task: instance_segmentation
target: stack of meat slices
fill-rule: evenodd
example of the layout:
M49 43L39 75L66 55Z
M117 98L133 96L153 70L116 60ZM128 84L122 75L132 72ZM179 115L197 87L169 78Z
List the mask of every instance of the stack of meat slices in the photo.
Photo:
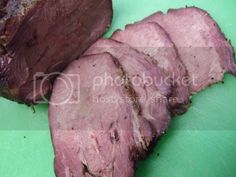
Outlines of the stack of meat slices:
M187 111L190 101L190 96L217 82L222 81L225 72L236 74L236 67L233 50L216 23L206 11L193 7L173 10L169 10L167 14L159 12L137 23L126 26L125 30L119 30L114 33L111 39L100 39L88 49L84 56L77 61L73 62L57 80L54 87L49 110L49 116L55 152L55 169L57 177L101 177L133 177L135 162L146 155L156 141L166 130L170 122L171 115L182 114ZM76 78L71 76L79 76L79 84ZM66 101L62 98L68 98ZM66 84L68 80L70 84Z

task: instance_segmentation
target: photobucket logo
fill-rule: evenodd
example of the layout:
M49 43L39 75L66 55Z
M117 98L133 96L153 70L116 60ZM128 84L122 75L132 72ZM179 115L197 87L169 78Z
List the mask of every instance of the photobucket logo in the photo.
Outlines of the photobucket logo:
M98 76L94 78L93 83L93 88L94 90L99 88L103 88L107 86L112 86L110 87L126 85L129 83L133 83L131 84L136 87L137 86L141 86L145 85L147 86L151 86L154 82L152 77L148 76L147 76L144 72L142 76L136 75L131 77L127 75L112 77L112 76L107 74L105 72L103 76Z
M53 105L75 104L80 102L80 75L74 74L64 74L59 72L55 72L53 73L48 74L40 73L36 73L34 77L33 90L33 94L34 94L33 98L35 98L34 102L38 104L47 103L51 103L49 104ZM54 84L55 94L53 98L53 100L48 98L48 97L45 93L45 85L49 82L47 81L55 80L53 79L57 78ZM40 100L36 99L40 97Z
M141 75L131 75L133 76L127 75L113 77L110 75L106 73L103 74L105 75L95 77L93 80L93 89L104 88L108 86L112 87L117 86L121 86L126 85L131 82L133 87L148 87L155 86L160 87L164 85L170 85L168 86L177 85L188 86L193 85L195 84L196 78L194 77L190 78L189 76L182 77L173 75L165 76L166 77L158 76L150 76L150 75L146 73L142 73Z

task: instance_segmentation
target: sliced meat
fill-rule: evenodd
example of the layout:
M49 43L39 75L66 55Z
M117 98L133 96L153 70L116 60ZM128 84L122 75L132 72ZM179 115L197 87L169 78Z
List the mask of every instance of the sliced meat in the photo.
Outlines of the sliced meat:
M141 155L146 153L150 147L151 141L155 140L155 133L151 125L141 114L140 108L137 102L133 100L135 94L129 84L122 68L117 60L108 54L102 54L84 57L72 63L55 82L50 104L49 109L49 118L55 153L55 171L57 177L96 177L100 176L105 177L134 177L134 167L135 161L139 159ZM124 84L116 84L114 81ZM127 97L131 100L127 102ZM143 146L144 141L147 146ZM133 92L132 96L129 92Z
M165 71L168 75L169 79L171 79L173 83L173 88L172 98L170 103L174 112L177 113L183 113L186 111L186 107L189 103L189 96L191 95L189 89L189 84L185 82L188 77L186 69L179 57L174 44L165 31L161 26L154 22L150 22L148 23L142 23L130 25L127 25L123 31L121 30L116 31L113 35L112 38L121 42L128 44L139 51L144 53L152 58L157 65Z
M60 72L73 60L77 58L94 42L104 33L111 23L112 13L112 5L111 0L71 0L67 1L63 0L10 0L6 1L1 1L0 8L1 13L0 20L0 95L22 103L33 104L46 95L51 92L51 86L52 82L55 77L54 72ZM41 84L36 84L45 80L47 80L47 84L45 84L43 93L39 92ZM38 87L34 89L34 84Z
M155 65L151 63L151 59L144 54L139 52L124 44L111 39L99 39L96 43L91 46L84 54L94 54L106 52L110 53L114 57L118 60L124 69L129 79L134 90L137 94L138 99L140 103L143 115L146 119L150 121L155 128L158 136L162 135L166 129L169 123L170 119L169 111L168 106L168 99L171 92L171 84L166 81L167 76L160 68Z
M175 44L179 52L181 59L185 65L187 69L191 79L191 90L193 93L198 92L214 83L218 82L222 80L225 72L230 72L236 75L236 65L234 62L234 52L232 47L223 34L217 24L207 12L201 9L194 7L187 7L189 8L173 9L169 10L167 14L163 14L162 12L158 12L155 14L143 20L143 22L156 22L160 24L169 34L171 38Z

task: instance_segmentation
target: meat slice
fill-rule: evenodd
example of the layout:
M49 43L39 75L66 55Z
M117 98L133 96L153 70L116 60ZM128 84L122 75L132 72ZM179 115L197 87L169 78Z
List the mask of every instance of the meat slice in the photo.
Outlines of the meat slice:
M60 72L73 60L77 58L94 42L104 33L111 23L112 13L112 0L25 0L10 0L6 1L1 1L0 8L1 9L0 24L0 95L19 102L29 104L33 104L49 93L50 94L52 82L55 77L54 72Z
M225 72L230 72L236 75L236 65L234 62L234 53L233 49L228 40L227 40L217 24L207 12L201 9L194 7L187 7L189 8L173 9L169 10L167 14L163 14L162 12L158 12L147 18L142 21L145 22L156 22L160 24L169 34L171 38L175 44L179 52L181 58L187 69L191 79L191 90L193 93L198 92L214 83L218 82L222 80Z
M50 104L49 109L49 118L55 153L55 171L57 177L66 177L70 176L77 177L93 177L97 176L108 177L132 177L134 174L134 162L147 152L156 135L152 126L141 114L140 108L137 102L133 100L135 94L130 85L126 81L127 79L122 68L117 60L108 54L100 54L83 57L73 62L69 66L55 82ZM131 100L127 102L127 97ZM146 146L142 146L144 141ZM131 96L130 92L134 93Z
M177 113L177 114L186 112L186 108L189 103L189 97L191 94L189 90L189 84L185 81L188 77L186 69L179 57L174 44L168 35L162 27L154 22L149 22L147 23L142 23L127 25L123 31L119 30L114 33L112 37L114 39L127 44L141 52L142 52L151 57L152 57L153 61L168 74L169 79L171 79L173 83L173 88L172 98L170 102L173 112Z
M168 106L168 99L171 92L171 83L165 82L167 77L160 68L155 65L151 63L151 59L144 54L139 52L124 44L111 39L99 39L96 43L91 46L84 54L94 54L106 52L110 53L114 57L118 60L126 73L134 90L137 94L137 98L140 103L141 108L143 115L146 119L150 121L155 128L158 136L162 135L165 131L169 123L170 119L169 111Z

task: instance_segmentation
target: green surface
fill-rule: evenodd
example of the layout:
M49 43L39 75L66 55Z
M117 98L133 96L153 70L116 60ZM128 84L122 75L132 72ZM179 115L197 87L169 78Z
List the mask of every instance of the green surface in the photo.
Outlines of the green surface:
M139 163L136 177L236 177L236 95L235 91L236 85L236 78L227 74L225 78L225 84L217 84L193 97L193 104L188 113L183 116L174 119L172 124L168 132L161 140L151 155L146 160ZM35 115L31 108L2 99L0 99L0 106L1 110L0 117L0 177L54 177L53 166L53 151L50 139L50 133L48 129L47 116L47 105L37 106ZM139 20L155 11L161 10L165 11L169 8L174 8L194 5L205 9L212 15L221 26L227 37L231 39L233 45L236 46L236 1L234 0L179 0L113 0L114 4L114 17L113 24L107 35L108 37L116 28L122 28L126 24Z

